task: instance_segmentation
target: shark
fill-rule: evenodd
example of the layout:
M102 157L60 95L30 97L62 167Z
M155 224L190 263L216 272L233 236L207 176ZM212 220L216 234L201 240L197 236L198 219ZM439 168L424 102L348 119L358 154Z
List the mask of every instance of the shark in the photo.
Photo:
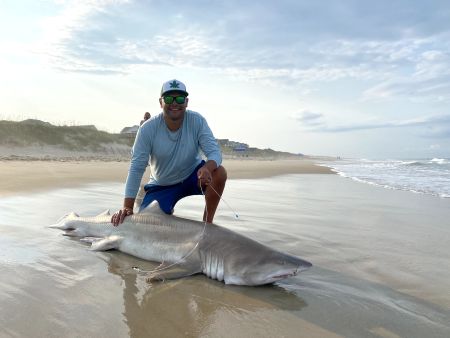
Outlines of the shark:
M73 212L63 217L50 227L64 230L66 236L77 237L81 240L91 244L90 249L96 251L117 250L142 259L160 263L158 267L148 272L147 281L157 281L180 278L202 273L208 277L228 284L253 286L270 284L283 279L295 276L300 272L312 267L311 263L293 255L276 250L243 235L216 224L197 221L166 214L159 208L159 204L155 201L141 212L126 217L123 223L118 226L113 226L109 210L93 217L82 217Z

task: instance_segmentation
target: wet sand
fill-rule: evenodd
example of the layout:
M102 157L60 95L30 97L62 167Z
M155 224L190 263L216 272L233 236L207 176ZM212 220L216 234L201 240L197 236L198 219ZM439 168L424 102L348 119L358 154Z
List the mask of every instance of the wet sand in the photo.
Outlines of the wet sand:
M450 296L448 292L449 270L444 268L450 259L448 221L450 214L449 201L436 197L386 189L356 182L334 175L290 174L259 179L236 179L237 175L228 163L230 178L223 198L240 214L237 221L228 206L222 203L217 212L216 223L282 251L296 255L313 262L313 268L271 286L257 287L228 286L200 275L162 283L147 284L144 275L136 272L134 266L148 271L158 264L140 260L116 251L92 252L84 242L62 236L59 230L45 228L67 212L75 211L83 215L94 215L107 208L120 206L127 164L117 163L117 179L112 175L105 186L102 173L113 163L88 163L52 163L44 170L29 163L30 184L38 184L37 177L49 181L34 192L29 192L26 185L0 198L0 305L0 336L137 337L415 337L450 337ZM194 219L201 219L203 204L201 195L181 200L175 211L176 216ZM91 184L77 177L83 173L102 178ZM18 175L19 169L9 168L11 180ZM60 180L72 182L66 187L53 185ZM267 165L268 175L275 169ZM262 167L259 161L255 165L258 169Z
M73 187L88 183L99 182L125 182L127 175L129 162L89 161L70 161L66 162L50 161L0 161L0 197L26 191L36 191L55 188ZM326 174L333 173L329 168L316 165L311 160L277 160L273 161L257 160L225 160L223 164L227 170L229 179L260 178L288 174L299 174L303 173ZM143 180L147 179L149 175L145 174Z

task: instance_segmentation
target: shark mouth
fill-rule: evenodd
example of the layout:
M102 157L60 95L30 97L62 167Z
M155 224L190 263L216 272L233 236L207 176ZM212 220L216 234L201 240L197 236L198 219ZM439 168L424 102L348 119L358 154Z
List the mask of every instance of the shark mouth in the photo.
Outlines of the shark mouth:
M286 273L272 276L271 278L277 280L286 278L294 276L296 276L298 272L298 270L294 270L296 271L293 271Z

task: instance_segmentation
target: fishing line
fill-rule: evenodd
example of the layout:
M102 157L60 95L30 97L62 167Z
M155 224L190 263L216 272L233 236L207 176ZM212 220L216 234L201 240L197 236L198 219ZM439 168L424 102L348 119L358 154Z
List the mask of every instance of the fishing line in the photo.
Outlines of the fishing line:
M199 237L199 239L193 248L186 254L177 261L167 266L159 267L152 270L143 270L136 266L132 268L140 273L151 273L160 272L170 268L180 263L190 256L198 246L205 232L207 223L208 214L208 210L206 202L206 196L200 183L200 189L203 196L205 196L205 217L203 229ZM212 185L208 185L220 198L228 207L234 214L235 218L238 220L239 216L222 197L213 187ZM160 265L160 266L164 264L164 260Z
M205 232L207 223L206 220L208 216L208 211L207 206L205 201L205 217L203 229L199 237L199 239L193 248L186 254L177 261L167 266L161 267L157 267L156 269L150 270L143 270L138 267L133 267L133 269L141 273L153 273L163 271L169 268L178 264L183 261L189 256L193 253L193 252L198 246ZM202 188L200 184L200 190L201 188L202 195L206 197ZM160 265L160 266L164 264L164 260Z
M133 267L133 269L139 272L148 273L153 273L163 271L183 262L186 258L192 254L193 252L198 246L203 236L206 229L206 225L207 223L208 222L204 221L204 226L201 234L199 239L193 248L186 254L177 261L167 266L158 267L152 270L143 270L138 267ZM160 265L160 266L164 264L164 260Z
M223 198L213 187L214 186L210 185L208 186L211 187L211 188L219 197L227 206L234 214L235 219L238 219L239 217L239 216L234 210ZM203 189L202 191L202 192L204 196Z

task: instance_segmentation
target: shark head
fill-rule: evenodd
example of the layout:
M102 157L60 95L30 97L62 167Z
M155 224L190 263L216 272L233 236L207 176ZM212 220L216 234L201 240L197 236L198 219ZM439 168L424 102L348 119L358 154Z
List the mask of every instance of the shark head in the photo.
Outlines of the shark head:
M253 264L249 265L248 260L242 264L238 264L241 262L236 262L233 265L233 273L227 276L225 281L227 284L248 285L259 285L270 284L283 279L295 276L300 272L312 267L311 263L294 256L276 251L270 251L260 255L257 260L252 259Z
M261 274L260 277L261 281L271 283L290 277L295 276L300 272L309 268L313 265L309 262L288 254L278 252L274 252L267 260L263 265L270 273Z

